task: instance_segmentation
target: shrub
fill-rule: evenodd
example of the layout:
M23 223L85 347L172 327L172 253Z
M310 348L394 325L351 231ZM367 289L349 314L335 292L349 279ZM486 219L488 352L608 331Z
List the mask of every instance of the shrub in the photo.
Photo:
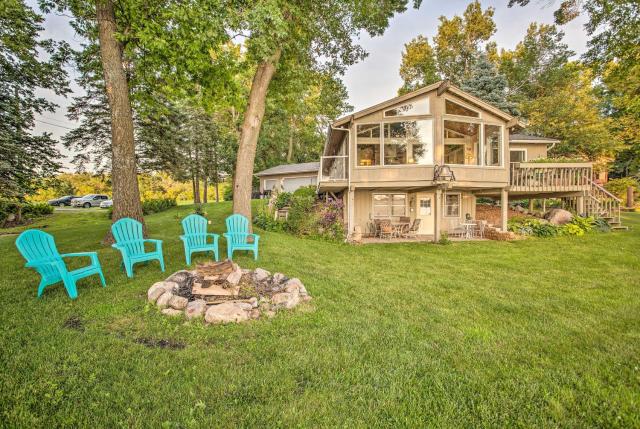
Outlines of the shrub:
M449 235L447 231L442 231L440 235L440 240L439 238L438 244L443 245L449 245L451 244L451 240L449 239Z
M277 209L281 209L290 205L293 194L289 192L280 192L276 197L275 206Z
M253 218L253 221L255 225L262 229L270 231L283 231L284 223L279 221L275 219L274 214L269 211L265 202L258 207L256 214Z
M160 199L153 199L147 200L142 202L142 206L143 214L146 215L160 212L165 211L173 207L177 206L176 200L168 198L162 198Z
M607 190L616 196L626 201L626 197L627 189L629 186L633 187L635 196L636 195L637 197L640 192L640 186L639 182L635 178L629 177L624 177L626 178L613 179L607 182L604 186Z
M223 196L223 200L226 201L232 201L233 199L233 186L229 185L224 188Z
M53 213L53 207L45 203L32 203L7 200L0 200L0 227L5 227L10 216L13 215L14 218L11 222L11 224L18 225L24 222L25 219L30 219L39 217Z
M539 237L550 237L558 235L558 227L545 221L539 219L517 216L508 220L508 230L521 235L527 235Z

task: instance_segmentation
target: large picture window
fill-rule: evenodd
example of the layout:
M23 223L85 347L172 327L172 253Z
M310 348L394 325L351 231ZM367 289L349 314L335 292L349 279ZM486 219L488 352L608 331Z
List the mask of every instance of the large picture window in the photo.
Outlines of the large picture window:
M485 151L484 161L486 166L501 166L502 142L502 127L497 125L484 125L484 153Z
M384 111L384 116L387 117L407 116L416 115L428 115L430 112L429 105L429 101L427 97L422 99L416 100Z
M384 165L418 164L423 165L433 164L433 122L430 120L423 120L396 122L384 124Z
M406 216L406 194L373 194L373 214L374 218L388 218L393 217Z
M460 194L445 194L444 216L449 217L460 217L460 210L461 198Z
M444 164L451 164L474 165L480 165L481 160L480 151L480 124L468 122L444 120Z
M364 125L357 125L357 136L356 140L357 164L360 166L367 166L380 165L380 124L366 124Z

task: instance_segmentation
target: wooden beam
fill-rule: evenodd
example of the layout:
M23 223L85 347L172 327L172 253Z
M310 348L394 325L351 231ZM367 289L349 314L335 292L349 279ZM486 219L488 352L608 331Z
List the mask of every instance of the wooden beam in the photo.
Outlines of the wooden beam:
M449 80L448 79L443 81L442 82L437 89L437 96L441 96L443 94L449 89L450 85L451 85Z
M519 119L515 117L514 117L508 121L506 125L507 129L511 128L519 124Z

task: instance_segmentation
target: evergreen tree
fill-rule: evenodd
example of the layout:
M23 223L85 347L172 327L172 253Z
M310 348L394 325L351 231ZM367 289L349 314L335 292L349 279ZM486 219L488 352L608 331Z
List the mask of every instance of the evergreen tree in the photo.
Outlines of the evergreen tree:
M34 135L29 131L35 124L35 114L55 111L56 104L36 95L36 90L40 88L50 90L59 95L64 95L69 91L67 77L63 67L69 56L70 50L67 44L40 39L39 34L42 30L43 17L27 6L20 0L4 0L0 9L0 195L7 198L21 198L34 192L43 179L52 176L60 167L58 163L59 154L55 146L57 142L48 134ZM48 56L48 60L40 60L40 50Z
M507 101L507 80L505 76L499 73L494 65L490 62L485 54L480 54L476 59L471 69L470 76L461 82L461 89L466 91L504 111L509 112L514 115L518 113L514 105Z

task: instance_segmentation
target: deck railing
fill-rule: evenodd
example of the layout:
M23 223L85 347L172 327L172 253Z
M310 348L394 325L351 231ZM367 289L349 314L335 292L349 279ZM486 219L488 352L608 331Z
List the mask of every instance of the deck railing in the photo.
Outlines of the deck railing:
M551 192L574 191L585 191L591 188L590 182L592 175L592 163L512 163L510 171L510 191L533 192Z
M320 165L318 181L320 182L345 181L348 179L348 156L344 155L339 155L337 156L322 156Z

